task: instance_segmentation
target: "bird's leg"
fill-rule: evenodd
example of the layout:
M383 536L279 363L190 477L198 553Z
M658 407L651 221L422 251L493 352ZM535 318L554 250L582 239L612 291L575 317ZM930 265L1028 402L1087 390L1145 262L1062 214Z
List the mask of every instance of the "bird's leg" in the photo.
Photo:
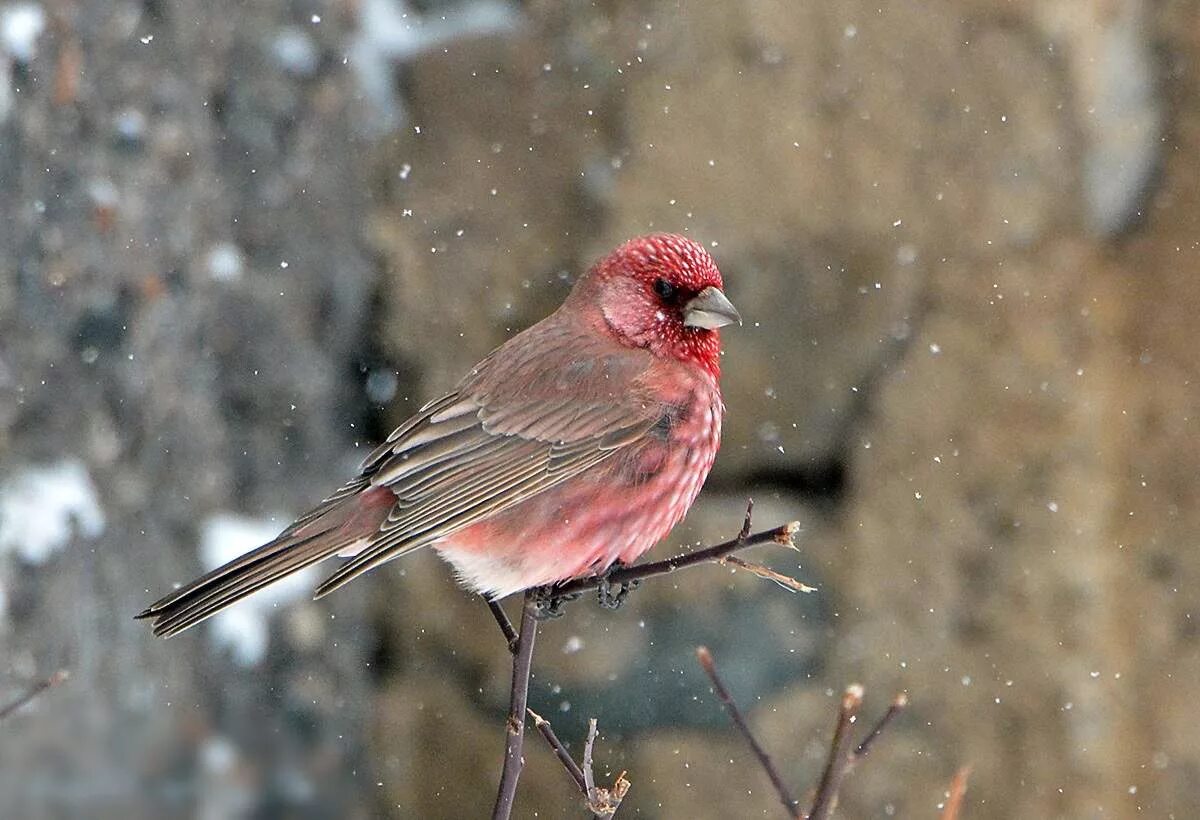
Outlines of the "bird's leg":
M534 597L535 615L538 620L556 619L564 614L563 608L566 603L578 599L583 592L559 593L554 585L546 585L533 590Z
M597 588L599 605L603 608L616 611L622 605L630 592L640 584L640 580L636 579L622 582L615 587L608 581L612 573L624 567L624 563L619 560L611 565L602 576Z

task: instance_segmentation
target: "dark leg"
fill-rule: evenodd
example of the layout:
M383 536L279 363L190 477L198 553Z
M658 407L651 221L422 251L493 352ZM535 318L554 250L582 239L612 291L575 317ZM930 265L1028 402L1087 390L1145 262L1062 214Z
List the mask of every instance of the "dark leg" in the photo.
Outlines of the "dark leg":
M567 603L577 599L581 596L582 592L566 593L558 593L555 587L551 586L539 587L531 591L535 597L536 616L538 620L543 620L559 618L564 614L563 606Z
M631 591L641 583L638 579L622 582L614 586L609 580L612 574L624 568L626 564L616 560L602 576L597 588L599 605L603 608L615 611L620 608Z

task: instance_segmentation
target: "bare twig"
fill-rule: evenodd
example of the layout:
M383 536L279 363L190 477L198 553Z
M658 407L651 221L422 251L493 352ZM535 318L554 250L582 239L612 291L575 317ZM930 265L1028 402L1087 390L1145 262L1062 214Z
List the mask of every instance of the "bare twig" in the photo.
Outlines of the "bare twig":
M792 522L773 529L737 537L727 542L660 561L620 568L604 575L589 576L572 580L552 587L555 596L564 596L597 588L605 584L617 586L652 577L672 573L678 570L704 563L718 561L739 550L765 544L774 544L795 548L793 539L800 527L799 522ZM749 508L746 521L750 520Z
M611 789L596 786L592 777L591 754L595 739L595 722L592 718L583 767L577 765L548 722L528 709L527 701L534 640L536 633L536 597L548 592L561 599L574 594L608 585L619 586L710 561L721 562L738 550L770 543L796 548L793 539L800 526L798 522L792 522L772 530L751 534L753 501L749 499L744 521L737 537L731 541L662 561L618 569L607 574L575 579L553 587L526 591L519 634L500 605L489 598L487 603L514 657L510 711L507 723L506 754L492 820L506 820L510 817L523 761L524 718L527 711L533 717L538 731L586 797L589 810L598 817L612 817L630 787L630 781L621 772ZM795 590L811 591L806 585L761 566L735 560L736 565ZM797 802L788 796L789 812L794 810ZM754 744L761 759L768 760L762 750Z
M754 501L752 497L748 497L746 510L742 527L738 533L737 540L744 544L751 534L753 511L754 507Z
M745 739L769 778L790 817L801 818L798 802L790 793L768 755L755 738L740 710L717 673L711 653L705 646L697 647L696 653L699 663L709 678L715 692L733 722Z
M512 680L509 715L506 724L506 748L500 783L492 816L493 820L507 820L511 815L518 781L523 765L523 749L524 731L532 658L537 628L535 592L529 589L525 594L522 612L521 625L513 661Z
M828 758L811 809L807 815L809 820L828 820L836 804L839 790L850 765L849 738L850 728L855 721L863 699L863 688L857 684L852 684L844 691L839 709L837 721Z
M0 721L4 720L47 690L59 685L68 679L70 673L65 669L60 669L49 677L35 684L22 695L7 705L0 707Z
M964 766L957 771L951 782L947 798L940 816L941 820L958 820L967 789L970 772L970 766Z
M590 799L595 790L593 765L594 743L599 730L596 718L589 718L588 733L584 748L582 769L586 791Z
M510 653L515 653L517 648L518 634L511 621L500 604L496 601L485 595L483 597L503 634L507 643Z
M533 720L536 728L574 782L591 810L591 798L588 787L585 781L583 771L554 731L549 721L526 706L526 712ZM485 596L485 600L507 642L510 653L514 654L518 651L519 635L501 605ZM604 817L593 810L593 817ZM628 780L624 789L628 790Z
M807 593L815 592L816 588L762 565L746 561L735 555L729 555L722 558L717 562L723 565L731 565L745 570L760 578L771 581L791 591Z
M584 750L582 772L586 790L588 808L595 817L610 818L615 814L631 785L623 771L618 775L611 789L596 786L594 781L593 762L594 746L598 731L596 718L590 718L587 738Z
M527 713L533 720L535 726L557 757L582 794L586 797L588 789L584 774L562 742L557 736L550 723L531 709L527 709Z
M593 818L608 818L613 816L631 785L623 771L618 777L612 789L595 786L592 764L592 752L594 744L596 719L589 720L589 733L584 755L584 768L579 767L548 721L530 709L526 711L534 721L534 725L550 747L578 788L587 803L587 807Z
M867 756L879 736L887 727L908 704L908 698L906 693L901 692L897 694L886 712L872 728L864 739L853 752L852 763L856 763Z

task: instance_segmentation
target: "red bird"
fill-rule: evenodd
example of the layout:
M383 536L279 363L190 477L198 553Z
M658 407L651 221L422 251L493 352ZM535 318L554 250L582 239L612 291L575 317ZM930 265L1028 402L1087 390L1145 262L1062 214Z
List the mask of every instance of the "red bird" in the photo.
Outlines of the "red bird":
M155 635L172 636L282 577L334 556L348 559L315 590L318 598L394 557L430 545L452 564L464 586L496 599L536 586L603 572L618 560L629 564L664 537L690 508L710 470L718 449L724 406L719 386L720 327L741 320L722 290L722 275L702 245L679 235L659 234L632 239L595 264L577 283L559 310L506 342L474 367L452 392L425 405L363 461L358 475L283 531L276 539L170 593L137 616L152 619Z

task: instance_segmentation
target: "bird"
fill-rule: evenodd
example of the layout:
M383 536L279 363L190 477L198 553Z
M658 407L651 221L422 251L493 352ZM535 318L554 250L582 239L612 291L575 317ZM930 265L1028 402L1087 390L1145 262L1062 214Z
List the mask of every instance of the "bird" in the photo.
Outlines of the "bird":
M429 546L451 565L461 585L494 601L515 593L579 577L602 574L616 563L630 564L666 536L692 506L713 465L719 447L725 407L720 387L721 327L741 322L715 262L701 243L678 234L660 233L632 238L593 264L577 281L558 309L502 344L471 369L451 391L425 404L362 460L358 474L267 543L170 592L135 617L150 620L155 635L172 637L270 584L319 562L339 558L343 561L314 591L317 599L392 559Z

